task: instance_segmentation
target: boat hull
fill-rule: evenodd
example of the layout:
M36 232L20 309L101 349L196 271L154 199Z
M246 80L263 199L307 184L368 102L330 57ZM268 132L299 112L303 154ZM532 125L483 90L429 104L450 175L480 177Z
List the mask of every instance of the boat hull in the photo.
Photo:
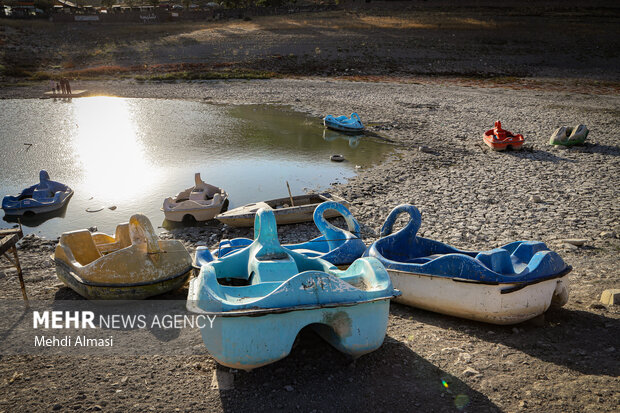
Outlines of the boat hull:
M325 201L334 201L340 203L349 209L350 205L346 200L331 194L321 194L321 199L316 202L293 207L279 208L271 209L275 216L277 225L292 224L312 221L315 208L321 203ZM250 227L254 225L255 216L259 208L257 207L255 211L247 211L247 208L254 204L243 206L230 210L225 213L217 215L216 219L225 224L234 227ZM334 218L340 216L340 213L334 210L326 210L324 216L327 218ZM268 203L287 200L287 197L282 199L267 201L263 203L257 203L256 205L264 205L268 207ZM293 197L295 203L298 199L307 196Z
M364 131L364 127L360 127L354 128L343 126L342 125L329 122L325 122L324 125L329 129L341 132L350 133L359 133Z
M403 271L387 269L395 289L401 290L402 296L393 299L399 303L439 313L482 322L503 325L517 324L529 320L546 312L552 303L562 306L567 302L569 290L568 274L558 278L548 279L530 284L515 283L511 284L502 283L490 284L475 282L469 282L453 278L423 275Z
M234 317L216 316L212 328L207 321L201 331L206 348L219 364L236 369L251 370L277 361L288 356L298 334L304 327L309 326L335 348L351 357L356 358L373 351L380 347L383 343L388 322L389 298L355 305L303 310L288 309L284 312L272 313L259 316L240 316Z
M498 141L493 139L493 135L484 134L483 137L484 142L492 149L496 151L503 151L509 148L513 150L521 150L524 142L523 140L512 140Z
M55 259L57 276L65 285L73 290L83 297L92 300L138 300L158 295L178 289L186 282L192 272L193 267L190 266L186 271L155 282L148 282L128 284L116 284L89 282L81 278L74 272L62 261Z
M36 214L41 214L53 212L63 208L72 196L74 192L71 190L62 194L58 202L50 203L40 203L35 200L28 200L20 201L18 206L15 207L3 206L4 211L7 216L22 216L28 213Z
M224 202L220 204L209 208L201 208L181 210L168 210L164 209L165 219L172 222L182 222L185 216L189 215L193 217L196 221L206 221L214 219L216 215L217 215L221 212Z

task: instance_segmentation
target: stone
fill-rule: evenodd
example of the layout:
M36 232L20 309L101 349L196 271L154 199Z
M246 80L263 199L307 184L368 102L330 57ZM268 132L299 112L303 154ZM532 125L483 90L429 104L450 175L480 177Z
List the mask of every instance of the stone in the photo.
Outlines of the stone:
M616 238L616 236L614 232L612 231L604 231L600 233L599 236L604 239L612 238Z
M608 289L603 291L602 295L600 300L602 304L609 306L614 305L620 305L620 289Z
M537 195L533 195L530 197L530 201L536 203L542 203L543 201L541 197Z
M466 363L469 363L472 357L470 353L464 352L462 353L460 353L458 357L459 361Z
M234 378L233 374L224 371L216 368L214 371L211 384L211 388L217 390L232 390L234 387Z
M420 152L427 153L432 153L432 151L429 147L423 146L419 146L419 148L418 148Z
M284 386L284 388L287 392L291 392L295 390L294 389L293 386L289 385L285 385L287 386Z
M462 374L466 377L468 377L477 375L481 374L476 370L470 367L469 367L465 369Z

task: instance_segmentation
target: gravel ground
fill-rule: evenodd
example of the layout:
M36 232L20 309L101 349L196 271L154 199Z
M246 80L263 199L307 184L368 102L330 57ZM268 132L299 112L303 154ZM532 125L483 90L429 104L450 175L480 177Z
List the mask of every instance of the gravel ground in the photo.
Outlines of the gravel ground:
M399 147L383 164L360 170L357 177L331 188L352 202L352 212L362 224L365 241L372 242L390 209L405 201L421 208L423 219L421 234L465 248L488 249L513 240L526 239L544 240L572 266L570 302L563 308L550 310L545 316L518 326L502 327L467 321L393 304L385 343L380 349L352 363L311 333L304 333L289 358L249 373L219 369L234 376L233 391L209 388L216 365L210 357L61 357L3 356L1 366L0 409L56 410L165 411L225 410L314 411L353 410L398 411L546 411L558 412L615 411L620 410L619 309L597 303L603 289L619 288L620 210L618 199L620 100L617 94L503 88L466 87L448 83L358 83L321 79L279 79L249 81L143 84L132 81L83 82L79 87L116 96L191 99L226 104L268 103L283 104L317 115L357 111L375 132L388 135ZM54 242L29 237L20 250L29 295L35 299L76 298L73 292L59 285L48 257ZM493 153L482 144L481 134L498 118L506 129L524 134L527 146L522 152ZM198 243L213 245L222 238L249 235L249 231L214 227L174 230L166 236L182 239L191 250ZM552 131L561 125L587 124L591 131L586 146L563 150L546 144ZM309 224L280 228L283 242L306 240L317 233ZM38 97L46 85L0 90L2 97ZM18 284L8 268L0 283L3 298L18 297ZM585 238L585 246L576 247L561 241L568 238ZM187 291L181 290L170 297L182 298Z

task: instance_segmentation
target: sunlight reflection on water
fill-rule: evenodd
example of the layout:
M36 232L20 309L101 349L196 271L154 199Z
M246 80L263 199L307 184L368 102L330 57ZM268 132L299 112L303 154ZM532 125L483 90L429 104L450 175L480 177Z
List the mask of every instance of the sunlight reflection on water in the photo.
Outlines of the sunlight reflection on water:
M15 194L36 182L39 169L47 169L52 180L63 182L76 190L63 216L25 223L25 231L53 238L66 231L97 226L100 231L112 232L118 223L127 221L134 212L147 214L156 228L163 223L163 214L160 210L163 200L192 185L194 173L200 172L205 181L225 189L230 195L230 207L286 196L286 180L294 195L305 193L303 188L324 189L337 180L342 181L355 174L356 165L366 166L378 162L392 150L391 146L366 138L359 139L324 131L321 120L283 107L254 105L234 106L213 105L197 101L154 99L131 99L108 97L92 97L63 101L23 99L0 100L0 144L0 195ZM348 161L340 163L329 162L332 154L343 154ZM87 213L86 208L102 209L99 213ZM11 223L0 221L0 227L10 227ZM23 143L34 143L30 148Z

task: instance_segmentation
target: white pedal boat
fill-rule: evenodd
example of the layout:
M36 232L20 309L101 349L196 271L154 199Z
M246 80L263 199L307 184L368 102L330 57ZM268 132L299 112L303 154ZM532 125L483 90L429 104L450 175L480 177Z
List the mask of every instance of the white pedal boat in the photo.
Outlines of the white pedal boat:
M162 211L168 221L179 222L191 217L197 221L205 221L210 220L220 213L227 199L228 195L224 190L215 186L205 183L201 178L200 173L195 173L195 186L187 189L179 193L174 197L169 197L164 200Z

